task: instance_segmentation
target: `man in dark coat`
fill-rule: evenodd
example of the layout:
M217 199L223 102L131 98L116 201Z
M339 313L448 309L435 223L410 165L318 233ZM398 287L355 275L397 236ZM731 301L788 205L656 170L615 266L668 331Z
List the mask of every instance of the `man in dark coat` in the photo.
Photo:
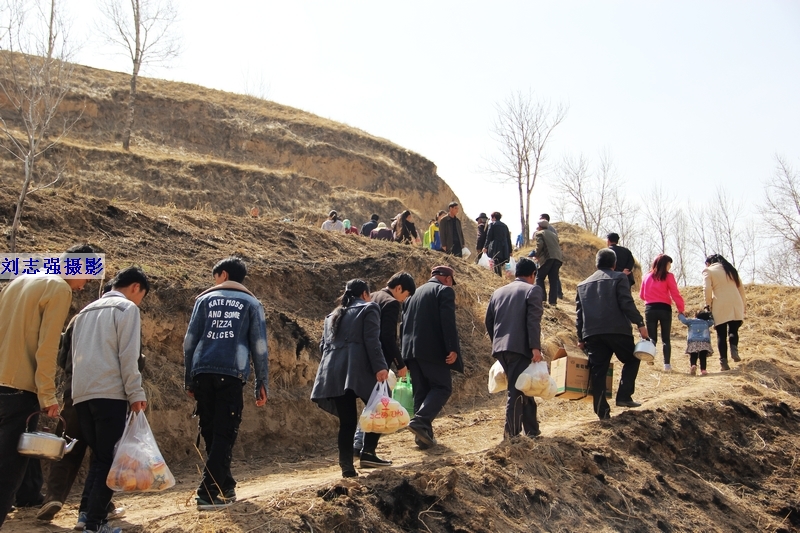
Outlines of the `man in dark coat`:
M464 366L461 358L455 311L454 270L448 266L437 266L432 270L430 279L418 289L415 294L404 303L403 321L401 329L402 355L411 374L413 386L415 415L409 424L409 429L415 436L415 443L424 450L436 444L431 424L448 400L452 392L451 369L463 373Z
M477 252L475 262L479 260L483 254L482 250L485 248L486 238L486 225L488 218L486 214L482 212L476 219L477 225L477 235L476 250Z
M369 237L372 230L376 229L378 225L379 215L377 214L372 214L370 220L366 222L362 225L360 230L360 234L365 237Z
M624 273L629 281L631 287L635 286L635 280L632 272L634 268L635 261L630 250L618 245L620 238L617 233L609 233L607 236L607 241L608 247L614 251L616 256L616 265L614 269L615 271Z
M648 339L648 331L632 297L627 277L622 273L614 271L616 256L609 247L598 251L596 258L597 271L577 286L576 307L576 325L580 348L587 348L594 410L600 419L610 418L610 408L605 396L607 371L613 354L623 363L616 399L616 406L637 407L642 405L632 399L640 362L634 355L634 346L631 323L637 326L642 337Z
M439 221L440 230L439 230L442 249L446 254L462 257L462 250L465 244L461 223L457 216L459 209L459 204L456 202L451 202L448 207L448 214Z
M494 211L491 215L491 221L486 232L486 239L485 246L482 251L488 254L494 263L494 270L497 275L502 276L506 263L510 260L512 246L509 229L501 220L502 214Z
M515 272L516 278L513 282L498 289L492 294L485 317L485 325L492 343L492 354L501 364L508 378L505 432L506 437L513 437L523 433L530 437L538 436L540 432L537 417L537 405L534 398L526 396L516 388L515 384L520 374L533 362L542 362L540 338L544 292L540 286L535 285L536 265L531 259L523 258L517 263Z

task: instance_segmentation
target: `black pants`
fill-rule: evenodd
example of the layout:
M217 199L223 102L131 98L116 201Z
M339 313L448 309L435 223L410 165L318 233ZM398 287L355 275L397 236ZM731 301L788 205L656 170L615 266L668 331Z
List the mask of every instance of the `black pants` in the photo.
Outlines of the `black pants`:
M410 359L405 361L412 378L415 414L410 423L415 426L425 428L433 434L432 423L447 402L452 393L452 379L449 366L443 363L433 363L416 359Z
M448 255L452 255L458 257L462 257L462 251L463 247L461 246L453 246L452 249L447 251L446 254Z
M243 382L236 377L217 374L198 374L193 379L193 389L196 402L201 436L204 440L207 457L201 482L197 490L197 495L209 501L234 489L237 484L231 473L232 451L237 437L243 409Z
M720 362L727 362L728 348L728 341L730 341L730 345L738 347L738 343L739 339L738 335L738 331L743 322L740 320L734 320L714 326L717 334L719 357L720 355Z
M548 259L541 265L536 274L536 285L539 285L545 292L545 296L549 295L548 299L548 303L552 305L556 305L560 286L559 271L562 262L556 259ZM545 278L549 278L549 284L550 288L549 293L545 288Z
M701 370L706 370L706 365L707 361L708 351L704 350L703 351L690 353L690 366L696 366L699 359L699 361Z
M64 455L62 460L51 462L47 479L47 488L44 503L54 501L64 503L73 485L87 449L87 445L80 429L80 423L77 411L73 404L71 396L64 394L64 406L60 413L66 422L65 434L77 440L71 452ZM82 498L80 511L85 513L89 498Z
M128 401L115 399L93 399L75 404L83 436L88 446L92 451L84 492L88 496L86 530L97 531L102 524L107 522L108 509L113 493L106 482L114 457L114 448L124 431L128 409Z
M357 396L354 391L348 389L344 395L333 398L337 411L339 419L339 430L337 440L337 444L339 455L339 463L342 468L352 468L353 464L353 460L354 438L358 422ZM375 453L380 435L376 433L365 433L362 453L373 454Z
M623 363L616 399L618 401L630 401L635 390L635 382L640 364L640 360L633 355L634 349L633 336L621 334L601 334L591 336L584 339L589 358L590 378L592 387L594 412L602 419L610 417L610 407L605 397L607 373L612 355L616 355L617 359Z
M671 345L670 341L672 314L672 309L669 304L659 303L654 303L645 305L645 318L648 334L653 343L657 344L658 327L660 324L662 337L664 364L670 364L671 356Z
M43 497L41 491L44 481L40 459L29 458L27 467L21 484L15 496L15 507L29 507L38 506L43 503Z
M0 525L1 527L14 502L15 495L24 477L28 463L28 458L17 453L17 447L20 436L25 431L27 417L40 409L36 394L31 392L0 386ZM36 424L38 417L34 416L31 420L32 425Z
M537 405L534 398L526 396L514 386L520 374L531 364L532 358L519 353L507 352L497 352L495 356L502 366L508 379L508 385L506 409L505 436L513 437L523 433L529 436L537 436L540 432L537 417Z

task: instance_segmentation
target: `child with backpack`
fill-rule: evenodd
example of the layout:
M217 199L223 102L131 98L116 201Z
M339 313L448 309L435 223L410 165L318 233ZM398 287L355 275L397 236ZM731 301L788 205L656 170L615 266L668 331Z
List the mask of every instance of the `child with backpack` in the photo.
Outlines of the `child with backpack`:
M707 311L697 312L695 319L689 319L683 314L678 315L679 320L689 328L687 339L687 347L685 353L689 354L691 367L689 373L693 376L697 375L697 364L699 359L700 367L700 374L704 376L707 375L706 364L708 355L713 353L711 342L710 330L714 325L711 313Z

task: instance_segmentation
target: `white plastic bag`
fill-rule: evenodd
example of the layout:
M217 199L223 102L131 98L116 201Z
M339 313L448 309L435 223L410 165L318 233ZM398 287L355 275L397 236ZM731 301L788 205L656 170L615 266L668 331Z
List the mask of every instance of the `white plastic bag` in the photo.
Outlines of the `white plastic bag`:
M164 461L143 411L130 413L124 432L116 447L113 461L106 481L108 487L115 491L131 492L136 491L148 492L165 490L175 485L175 479Z
M480 266L489 269L491 269L491 261L487 254L482 254L477 263Z
M516 266L516 262L514 258L512 256L507 263L506 262L505 269L506 271L510 271L511 273L515 273Z
M410 421L409 413L398 401L391 398L389 394L386 382L378 382L375 387L359 419L359 423L362 430L367 433L379 433L386 434L395 432L407 426Z
M463 259L467 259L471 254L471 252L468 248L464 247L462 249L462 257Z
M537 396L546 399L550 399L546 397L554 391L555 383L550 376L548 371L546 362L542 361L537 363L532 363L520 374L514 386L525 395L531 397Z
M395 373L390 369L388 373L388 376L386 381L389 389L391 391L393 390L397 382L397 377Z
M491 367L489 371L488 387L489 393L497 393L508 389L508 385L507 376L499 360L498 359Z

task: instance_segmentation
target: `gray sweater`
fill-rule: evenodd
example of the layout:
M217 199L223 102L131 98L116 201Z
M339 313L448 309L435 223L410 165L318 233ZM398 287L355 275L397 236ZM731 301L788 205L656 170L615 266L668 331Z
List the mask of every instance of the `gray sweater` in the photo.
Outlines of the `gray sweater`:
M119 292L112 290L96 301L88 305L76 316L72 340L73 367L72 384L73 403L77 404L92 399L113 399L126 400L130 403L146 400L138 365L141 340L141 321L138 307Z

